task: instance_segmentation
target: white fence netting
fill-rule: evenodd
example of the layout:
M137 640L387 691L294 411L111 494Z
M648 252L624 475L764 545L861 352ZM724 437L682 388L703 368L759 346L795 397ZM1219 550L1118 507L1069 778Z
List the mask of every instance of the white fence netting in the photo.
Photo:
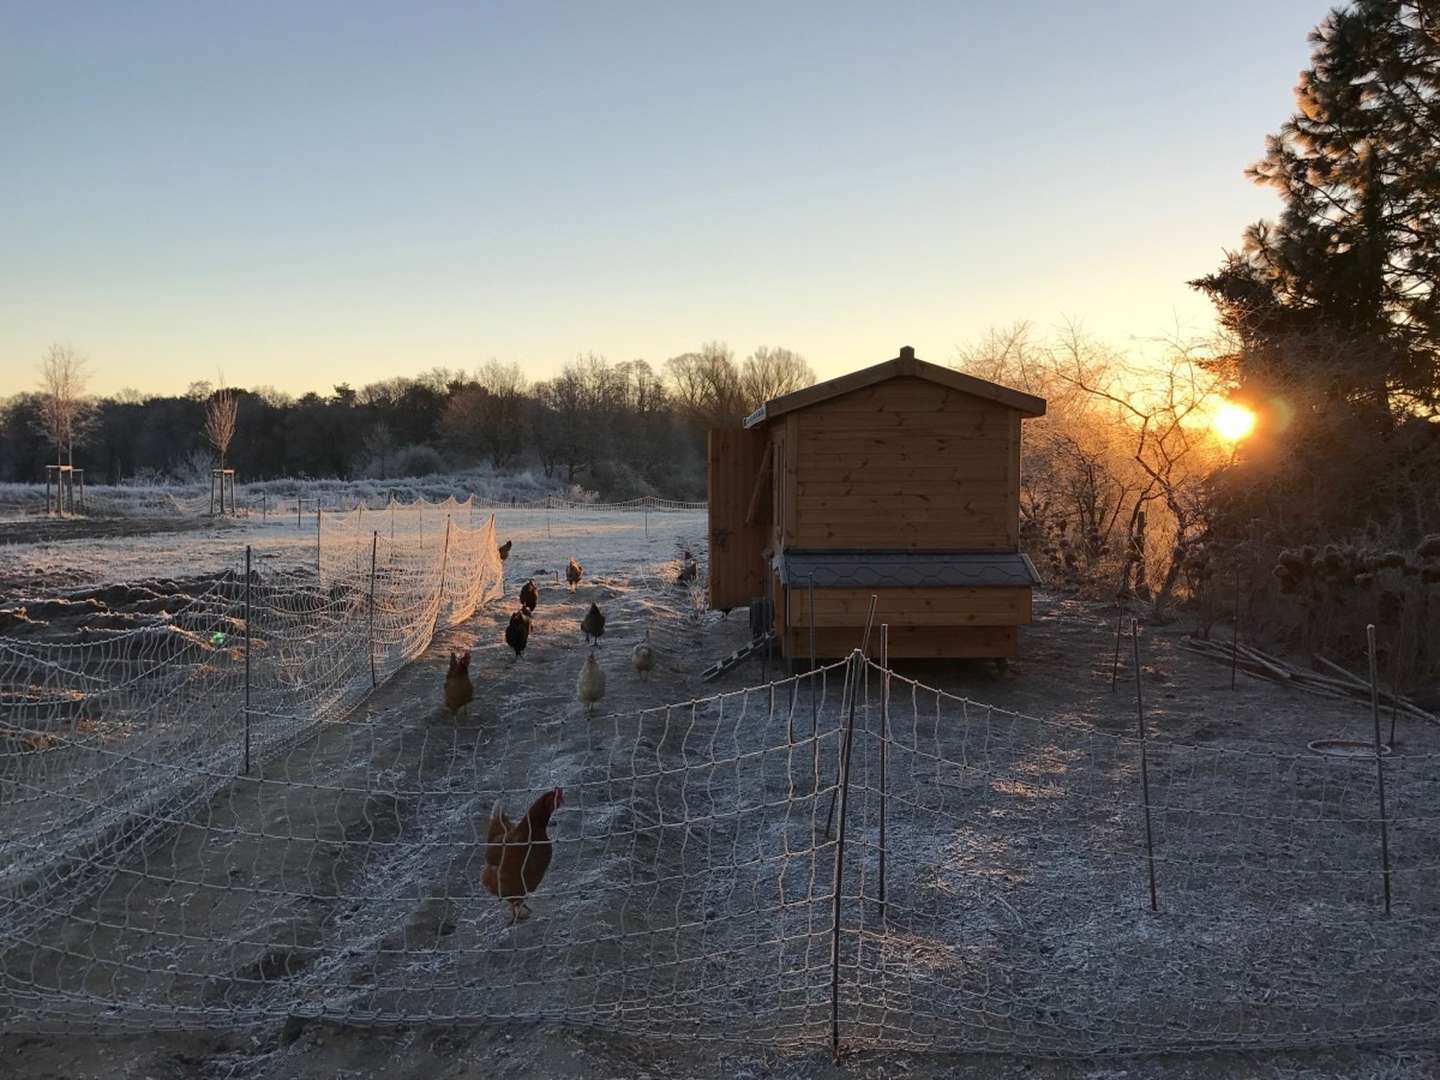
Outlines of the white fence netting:
M23 724L12 714L1 780L6 878L0 898L1 1010L12 1030L238 1028L300 1016L385 1024L547 1020L660 1038L867 1046L1068 1056L1429 1041L1440 1035L1440 853L1436 756L1419 753L1385 759L1392 911L1384 910L1374 761L1148 741L1149 800L1140 783L1142 744L1128 728L1027 716L956 697L856 659L756 688L643 710L596 716L487 712L402 723L347 706L369 692L366 582L374 528L337 522L356 542L336 545L312 588L252 585L255 651L270 667L251 717L256 759L247 777L237 755L235 581L224 583L182 630L211 645L101 654L20 655L6 642L5 686L30 671ZM381 679L443 624L484 600L498 575L488 526L459 559L453 519L448 560L427 521L423 549L378 546L376 636L389 642ZM497 799L513 817L557 785L566 797L552 822L554 859L520 924L482 887L487 821ZM144 706L119 744L91 733L127 695Z
M359 515L329 515L315 558L247 574L243 552L234 567L132 629L87 634L80 644L0 638L0 925L10 937L49 922L103 891L118 866L186 827L195 812L247 770L255 774L326 724L341 719L379 683L424 651L436 630L462 620L503 590L492 517L479 521L469 503L430 506L431 528L422 532L416 507L390 516L386 532L360 527Z

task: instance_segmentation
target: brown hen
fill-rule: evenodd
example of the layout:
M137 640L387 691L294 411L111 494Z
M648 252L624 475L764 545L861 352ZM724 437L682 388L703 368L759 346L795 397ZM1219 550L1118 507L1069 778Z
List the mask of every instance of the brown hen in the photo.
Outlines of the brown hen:
M487 890L511 906L511 923L529 917L528 897L536 892L551 862L554 847L547 831L551 816L564 802L562 789L557 787L539 797L519 822L513 823L507 818L499 801L492 808L487 835L486 864L482 872L482 882Z

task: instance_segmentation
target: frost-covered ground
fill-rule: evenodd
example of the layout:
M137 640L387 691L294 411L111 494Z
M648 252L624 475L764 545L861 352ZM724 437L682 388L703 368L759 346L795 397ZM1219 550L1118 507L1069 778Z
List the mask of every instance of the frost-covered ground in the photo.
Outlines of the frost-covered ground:
M698 682L699 669L744 640L746 620L699 612L691 592L672 583L682 550L706 555L704 514L499 509L498 536L516 542L507 571L507 601L440 635L427 655L382 687L344 730L295 754L276 775L267 822L284 799L286 845L277 863L262 845L193 850L183 843L149 856L146 881L125 882L95 901L100 918L66 946L77 957L117 947L105 938L119 926L194 926L184 883L241 868L245 888L313 872L285 855L306 855L306 831L348 821L341 807L310 795L314 783L439 789L454 779L462 795L501 778L505 788L565 781L590 759L607 722L588 722L574 697L574 677L586 654L577 622L592 599L611 617L600 654L610 676L605 711L618 714L756 684L761 671L753 661L711 686ZM834 1066L825 1053L646 1039L529 1022L383 1028L278 1022L260 1031L144 1034L115 1038L10 1035L0 1040L0 1075L87 1077L635 1077L1025 1076L1063 1078L1367 1077L1418 1080L1440 1071L1440 1055L1418 1050L1205 1055L1063 1062L1007 1057L860 1053ZM1017 764L1051 770L994 792L972 848L939 884L981 886L953 905L963 931L1019 949L1026 964L996 953L980 971L990 992L1056 995L1087 984L1087 969L1108 970L1107 948L1130 946L1130 925L1173 950L1192 946L1183 919L1149 921L1128 891L1103 916L1109 927L1081 921L1073 935L1055 935L1101 877L1085 849L1116 823L1129 835L1136 822L1086 822L1066 833L1067 813L1032 817L1052 791L1071 793L1080 809L1106 762L1092 755L1070 759L1068 774L1045 754ZM507 932L495 903L473 894L470 876L430 862L421 843L407 854L376 843L347 889L374 888L377 902L396 905L395 925L350 929L362 971L400 946L422 951L438 935L454 942L461 957L617 915L603 906L611 866L580 861L585 826L578 806L556 820L561 849L529 926ZM1019 659L1004 677L982 664L917 665L905 670L925 682L982 701L1101 733L1131 730L1135 682L1127 673L1116 696L1108 688L1114 624L1110 613L1057 596L1041 595ZM1226 671L1178 648L1178 631L1166 630L1147 640L1144 683L1157 736L1222 749L1297 753L1309 738L1362 733L1367 718L1350 707L1247 680L1231 693ZM229 566L247 541L267 559L305 561L316 536L290 519L138 537L83 535L0 551L0 587L35 596L48 585L93 584ZM314 902L236 911L236 927L258 928L262 941L316 942L343 931ZM1172 954L1107 986L1117 1001L1147 995L1162 1012L1205 972ZM476 708L459 724L437 713L445 653L461 647L475 650ZM518 585L532 575L543 588L530 651L513 663L500 637ZM1258 969L1277 959L1298 964L1285 931L1259 912L1253 941L1206 942L1217 964L1231 947L1253 948ZM892 845L907 858L934 858L923 831L937 825L936 814L915 812L896 810ZM394 810L399 828L459 830L469 809L440 803ZM1209 763L1197 773L1218 805L1262 798L1265 792ZM627 668L628 647L648 629L663 658L654 680L641 683ZM984 741L946 743L946 754L989 755L1007 739L1003 726L976 726ZM448 882L452 908L403 901L410 880ZM295 976L326 996L354 977L344 968ZM552 1005L578 989L596 994L582 972L555 971ZM586 580L573 595L556 579L571 556L586 566ZM238 797L210 808L218 826L253 814ZM1404 726L1406 750L1432 749L1433 733ZM1242 864L1257 857L1242 835L1228 852ZM662 1009L673 983L667 976L651 992ZM1038 985L1006 986L1038 964ZM1099 996L1093 1010L1101 1020L1113 1004ZM976 850L990 861L971 877Z

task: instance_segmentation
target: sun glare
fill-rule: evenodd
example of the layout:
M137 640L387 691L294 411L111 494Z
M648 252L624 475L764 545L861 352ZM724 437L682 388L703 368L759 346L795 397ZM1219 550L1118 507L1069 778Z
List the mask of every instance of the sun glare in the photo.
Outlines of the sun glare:
M1242 440L1253 431L1256 421L1256 414L1249 409L1233 402L1226 402L1217 409L1213 419L1214 430L1221 439L1232 442Z

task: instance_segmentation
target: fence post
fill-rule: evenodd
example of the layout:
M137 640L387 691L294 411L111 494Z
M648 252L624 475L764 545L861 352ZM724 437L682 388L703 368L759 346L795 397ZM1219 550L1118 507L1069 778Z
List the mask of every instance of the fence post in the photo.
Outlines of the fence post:
M851 662L852 674L849 680L849 705L844 738L842 743L837 781L839 792L839 817L833 878L834 888L832 921L831 990L831 1039L832 1057L839 1059L839 989L842 892L850 759L855 717L855 700L858 694L860 673L859 665L863 662L863 652L858 649L852 655Z
M859 651L863 662L866 658L872 626L878 599L877 594L872 594ZM827 815L826 836L829 836L833 822L838 792L832 792L832 797ZM855 674L858 679L863 671L866 682L866 691L867 711L869 706L868 695L868 663L863 663L856 667ZM850 711L853 718L855 696L858 692L858 686L851 685L850 690Z
M888 623L881 623L880 639L882 674L881 703L880 763L879 834L879 911L883 922L886 911L886 844L888 777L888 706L890 690L890 675L888 649Z
M1153 849L1153 839L1148 782L1148 759L1144 710L1137 620L1132 617L1131 622L1135 677L1142 788L1149 887L1152 910L1158 911L1158 906Z
M1241 597L1240 574L1237 566L1235 576L1235 588L1232 633L1232 658L1230 676L1230 687L1232 691L1236 689L1238 658L1238 649Z
M302 518L302 509L303 497L297 494L297 530L303 529Z
M817 666L815 624L814 589L813 572L808 577L809 658L811 671L812 739L816 736L818 728L818 705L816 700L814 674Z
M1377 776L1377 789L1380 820L1380 830L1385 914L1389 915L1391 911L1391 874L1388 851L1388 826L1386 807L1379 709L1376 645L1376 629L1374 624L1367 624L1366 633L1371 694L1371 705L1374 728L1374 748Z
M374 646L374 619L376 568L376 560L378 544L378 529L372 533L372 554L370 578L368 617L368 629L369 657L372 679L372 688L379 686L376 670Z
M1112 671L1111 692L1116 693L1118 682L1118 669L1124 619L1123 609L1117 616L1117 625L1115 639L1114 653L1112 663Z
M250 772L250 753L251 669L251 546L247 544L245 554L244 620L245 624L245 683L243 723L244 731L244 746L243 751L244 773L247 777Z
M439 587L437 594L435 615L430 636L432 640L438 627L438 622L443 601L443 592L445 585L448 560L448 550L451 527L450 516L448 515L442 554L442 566Z

